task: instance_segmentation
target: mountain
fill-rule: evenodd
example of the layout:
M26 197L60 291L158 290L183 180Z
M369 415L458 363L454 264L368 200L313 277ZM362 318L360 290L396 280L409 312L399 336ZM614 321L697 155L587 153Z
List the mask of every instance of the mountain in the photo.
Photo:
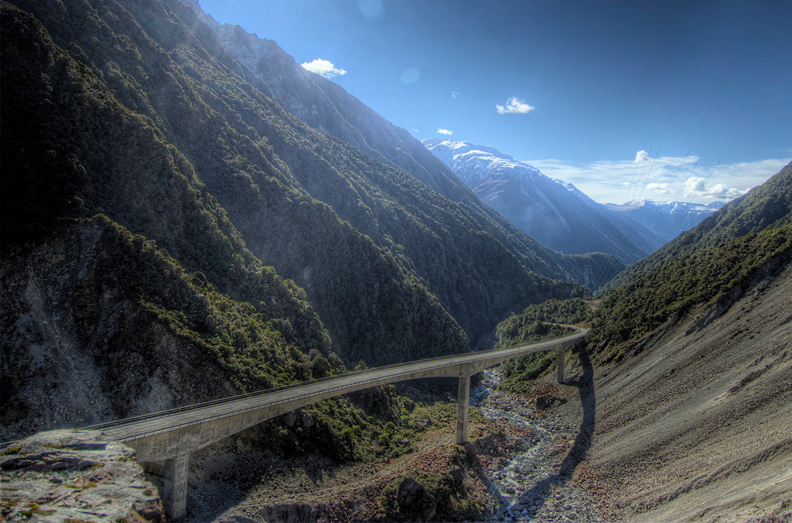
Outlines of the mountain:
M652 255L630 267L606 285L606 290L627 284L644 273L656 270L666 265L705 249L721 245L731 240L762 231L771 227L778 227L792 222L792 164L789 164L765 183L742 196L726 204L722 208L705 219L696 227L681 234Z
M595 365L594 375L597 381L596 422L588 459L594 482L611 486L607 504L613 519L672 521L693 520L706 513L708 518L735 521L788 519L792 445L787 428L792 424L792 394L788 385L792 377L792 315L792 164L763 185L727 205L638 264L604 296L593 321L599 332L594 336L588 352Z
M552 251L526 235L477 197L457 176L405 130L393 125L335 83L305 69L273 41L248 33L238 25L217 23L211 16L203 12L198 3L192 0L183 0L217 35L226 49L254 74L263 91L272 96L284 107L308 125L346 142L379 161L408 173L451 201L461 204L470 217L526 264L540 274L553 278L561 278L581 284L587 284L587 269L604 274L614 274L620 270L621 264L605 256L566 256Z
M469 191L407 131L392 124L335 83L305 69L274 41L248 33L240 25L220 24L202 10L196 0L181 0L196 12L202 21L214 30L226 50L257 76L263 86L262 91L278 100L281 105L308 125L344 141L381 162L409 173L437 192L454 201L472 201Z
M706 205L678 202L659 202L643 199L645 200L634 200L621 205L611 204L604 204L608 209L616 213L621 213L650 230L664 243L670 241L683 232L693 228L724 205L721 201Z
M606 520L651 521L690 521L705 516L713 521L784 521L791 516L789 502L792 443L787 427L792 426L792 350L792 164L761 186L723 208L652 255L629 269L629 277L606 292L593 315L594 303L571 300L529 306L523 313L498 325L501 341L516 343L542 326L535 321L590 321L594 329L585 348L579 348L570 382L576 389L544 383L538 386L512 380L506 384L514 390L541 390L546 397L581 398L558 406L553 415L571 428L582 427L569 456L585 456L586 472L577 476L583 486L600 493L600 508ZM548 357L512 363L507 373L534 377L554 364Z
M564 256L546 249L490 212L448 198L416 178L300 121L271 97L260 78L228 52L212 30L178 0L21 0L2 3L2 190L3 404L17 406L4 414L3 427L23 427L30 412L38 412L45 426L84 424L322 376L362 361L375 365L466 351L487 341L498 321L528 303L584 294L586 290L562 278L590 267L619 265L611 256ZM97 409L71 404L43 413L46 387L75 390L74 399L94 395ZM180 369L203 369L217 378L196 389ZM76 385L83 375L67 369L85 369L84 390ZM476 199L461 183L463 199ZM119 376L141 372L146 379ZM131 389L113 385L129 379Z
M436 156L452 169L456 174L478 197L527 234L550 248L568 253L605 252L616 256L625 264L634 263L661 245L649 231L625 219L613 219L610 211L589 198L571 184L549 178L536 169L490 147L433 138L422 142ZM607 279L605 275L600 274L600 280Z

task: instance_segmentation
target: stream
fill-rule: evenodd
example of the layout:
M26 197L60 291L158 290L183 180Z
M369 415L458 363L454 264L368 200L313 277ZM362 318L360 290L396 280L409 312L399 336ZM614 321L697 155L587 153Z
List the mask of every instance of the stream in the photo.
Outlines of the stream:
M568 484L569 478L558 473L564 456L574 440L577 430L560 426L552 418L534 419L529 416L534 408L512 395L501 393L495 390L501 379L500 367L485 371L480 386L471 393L470 404L477 406L485 417L495 420L506 420L511 424L529 428L534 436L525 442L522 449L513 454L504 466L488 471L491 494L500 497L500 505L489 521L507 522L512 521L555 522L598 522L603 521L593 497L577 486Z

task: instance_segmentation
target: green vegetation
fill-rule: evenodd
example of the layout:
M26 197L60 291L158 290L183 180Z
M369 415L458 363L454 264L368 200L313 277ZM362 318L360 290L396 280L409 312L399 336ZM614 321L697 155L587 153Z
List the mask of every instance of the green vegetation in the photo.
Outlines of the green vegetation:
M260 425L263 433L262 441L267 441L267 448L282 457L289 458L314 453L318 453L340 462L371 462L384 458L394 458L414 450L413 445L417 435L429 429L456 423L456 404L433 401L419 394L415 399L398 394L395 385L386 385L323 401L307 408L311 421L309 427L298 417L291 427L282 418Z
M603 299L594 319L594 327L598 330L593 340L599 359L605 362L623 357L625 347L669 320L673 321L694 310L701 310L715 303L733 288L747 286L758 272L771 266L776 261L783 262L788 260L792 251L792 224L770 228L758 233L750 233L720 245L702 250L693 255L681 258L660 268L637 277L628 284L609 292Z
M23 266L44 263L30 255L38 247L64 243L70 258L52 266L81 275L67 306L59 302L57 313L81 350L108 369L107 383L121 383L124 373L159 370L149 357L155 345L162 360L216 372L190 401L290 384L345 372L346 364L363 361L371 366L467 351L507 311L535 301L584 295L584 288L559 280L585 258L559 257L515 230L428 189L423 183L299 122L247 80L245 71L200 28L191 9L176 2L130 0L121 4L99 0L17 0L2 3L2 127L2 257ZM413 415L421 408L385 387L370 399L338 399L311 407L313 427L268 425L275 447L285 455L319 451L342 461L409 451L411 438L425 427ZM123 399L141 392L128 387L106 391L120 418L128 407ZM27 303L15 295L5 328L26 313ZM57 276L44 269L36 276L55 286ZM23 385L14 380L3 383L11 396ZM24 419L30 406L21 404L14 414Z
M436 500L436 520L456 520L462 516L470 518L481 517L485 508L483 499L478 499L469 492L464 483L464 476L470 467L471 457L463 446L455 445L449 448L446 454L449 467L453 467L450 472L435 472L413 471L397 476L381 490L379 504L387 518L398 520L402 517L396 498L400 484L407 478L413 479L422 485Z
M66 219L103 214L133 232L155 241L189 272L200 272L221 292L272 317L277 315L260 309L261 293L255 282L264 265L275 266L279 275L299 285L332 337L333 350L347 362L365 359L374 365L460 352L486 333L501 314L517 305L585 291L559 280L570 263L513 230L432 191L412 176L376 161L348 145L304 125L246 81L237 63L198 30L194 12L179 4L126 2L126 16L116 16L99 1L53 3L16 0L18 6L33 13L47 28L47 33L22 13L4 17L4 78L34 78L23 89L15 82L3 82L4 138L4 172L14 172L3 192L19 205L8 211L24 241ZM291 341L296 344L316 330L288 317L294 329L303 331ZM27 49L38 49L41 55L27 60ZM63 205L48 203L46 190ZM317 339L310 348L327 351Z
M498 325L496 331L498 341L495 347L506 347L536 342L565 335L569 330L554 324L578 324L592 321L592 308L588 301L578 298L568 300L549 300L541 304L530 305L522 313L509 317ZM533 380L547 373L550 369L555 367L557 356L553 351L529 354L503 363L504 380L499 384L499 389L509 392L528 394L533 388Z

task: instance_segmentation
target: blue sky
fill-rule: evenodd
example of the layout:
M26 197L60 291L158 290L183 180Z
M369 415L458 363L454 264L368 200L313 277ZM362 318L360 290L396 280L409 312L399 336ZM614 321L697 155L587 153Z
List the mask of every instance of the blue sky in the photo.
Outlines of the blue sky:
M221 23L237 23L250 32L274 40L300 64L324 60L337 70L333 80L394 124L411 131L416 138L441 137L491 146L541 169L547 175L571 182L597 201L620 203L636 197L703 202L731 198L765 181L792 160L792 2L785 0L640 1L524 0L504 1L430 0L200 0L202 8Z

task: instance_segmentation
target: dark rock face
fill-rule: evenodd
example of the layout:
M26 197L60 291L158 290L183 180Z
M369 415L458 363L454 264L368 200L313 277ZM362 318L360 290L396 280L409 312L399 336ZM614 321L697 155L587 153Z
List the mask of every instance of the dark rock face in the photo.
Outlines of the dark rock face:
M413 519L417 521L430 521L435 515L437 506L437 502L433 495L427 491L425 487L411 478L407 478L400 483L397 495L397 501L400 511L405 517Z

